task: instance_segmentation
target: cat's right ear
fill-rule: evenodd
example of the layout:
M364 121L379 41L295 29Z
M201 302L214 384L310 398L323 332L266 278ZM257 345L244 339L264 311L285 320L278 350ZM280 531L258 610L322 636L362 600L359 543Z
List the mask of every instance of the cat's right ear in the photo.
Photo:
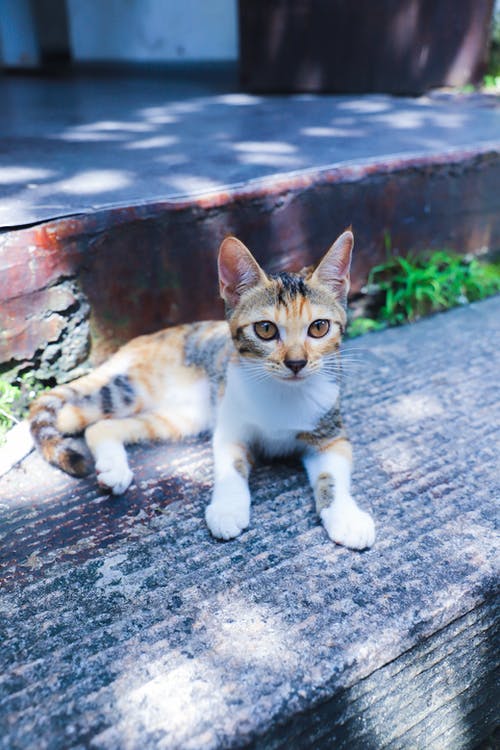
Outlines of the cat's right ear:
M218 266L220 295L230 308L236 307L243 293L258 284L266 280L266 276L250 252L242 242L233 236L228 236L223 241L219 249Z

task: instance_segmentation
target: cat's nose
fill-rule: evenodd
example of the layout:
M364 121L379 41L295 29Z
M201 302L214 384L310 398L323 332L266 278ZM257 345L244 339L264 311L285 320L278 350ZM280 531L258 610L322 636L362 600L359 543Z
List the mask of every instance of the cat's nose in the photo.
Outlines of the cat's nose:
M306 365L308 361L304 359L298 360L294 360L288 359L283 362L296 376Z

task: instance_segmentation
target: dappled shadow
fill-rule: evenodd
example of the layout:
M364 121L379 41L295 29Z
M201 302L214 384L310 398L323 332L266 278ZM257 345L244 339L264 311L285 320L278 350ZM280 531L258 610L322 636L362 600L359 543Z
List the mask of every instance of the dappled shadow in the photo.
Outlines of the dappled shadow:
M438 96L399 100L385 95L336 97L328 96L256 97L236 91L234 82L219 78L202 81L179 77L137 75L95 78L90 75L47 79L10 77L0 81L4 105L0 114L2 164L0 170L0 224L3 228L0 297L5 300L3 362L28 362L46 378L46 362L64 374L88 356L87 341L92 340L91 358L95 364L131 337L181 322L222 317L217 291L216 252L226 233L239 235L268 270L295 270L317 261L339 232L352 223L356 237L351 290L358 293L371 266L384 259L389 240L395 252L448 246L464 253L495 244L498 215L496 199L498 111L494 97ZM71 278L78 300L91 309L89 321L72 328L75 317L71 299L64 311L55 288ZM34 228L10 233L5 228L32 222ZM22 330L15 320L29 320ZM35 222L60 216L51 222Z
M190 507L193 502L207 497L211 482L210 446L205 438L187 440L178 444L157 444L146 447L129 446L128 451L135 481L124 495L114 496L99 488L95 474L83 479L74 479L45 463L37 453L30 456L21 467L2 479L0 486L0 512L2 516L2 541L0 555L0 582L3 590L45 578L56 563L67 562L78 564L103 553L110 546L140 539L155 530L155 521L165 513L168 506L175 503L174 515L180 511L177 506Z
M39 462L39 473L17 474L10 496L1 479L0 509L5 517L2 547L17 548L16 566L25 567L28 545L35 539L41 552L31 560L21 586L2 591L2 714L9 741L28 748L36 730L40 744L67 748L91 742L100 747L242 747L254 741L256 747L313 747L374 748L405 742L408 747L425 747L424 736L454 747L480 737L493 716L492 675L497 658L491 597L497 578L496 502L498 481L492 436L495 427L497 352L491 346L498 304L492 300L410 326L377 334L347 345L366 365L347 385L343 408L355 449L354 493L362 505L374 512L379 536L374 547L362 555L331 544L317 520L303 472L292 466L259 467L252 476L252 525L239 538L224 544L211 539L202 516L212 485L209 442L193 441L132 451L138 483L125 498L104 500L93 485L61 479ZM100 519L93 546L45 565L43 547L51 541L41 520L46 502L55 532L70 519L74 536L79 533L76 510L83 502L81 529L90 515ZM169 491L180 502L166 503ZM45 487L59 488L49 499Z
M80 77L40 79L13 77L1 79L2 107L0 122L2 165L0 169L0 226L8 227L118 204L130 205L223 191L229 187L280 174L360 161L379 160L392 155L425 154L474 145L496 138L498 122L489 97L426 97L414 100L395 99L385 95L337 97L327 96L258 97L239 93L224 79L218 83L188 82L172 77Z

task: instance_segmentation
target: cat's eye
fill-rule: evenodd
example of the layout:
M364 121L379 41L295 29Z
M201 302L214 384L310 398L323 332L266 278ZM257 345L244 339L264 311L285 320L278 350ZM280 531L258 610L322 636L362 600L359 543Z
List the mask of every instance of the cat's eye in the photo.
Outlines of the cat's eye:
M270 321L261 321L254 324L254 330L256 334L260 339L267 340L271 340L277 337L278 330L276 325Z
M314 338L320 338L325 336L329 332L330 328L330 323L328 320L320 319L313 322L309 327L308 331L308 335Z

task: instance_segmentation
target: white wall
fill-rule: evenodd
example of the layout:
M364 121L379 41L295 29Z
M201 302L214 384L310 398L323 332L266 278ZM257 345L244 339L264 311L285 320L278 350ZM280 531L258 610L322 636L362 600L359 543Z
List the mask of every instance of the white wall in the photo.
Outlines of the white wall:
M105 61L215 61L236 60L238 55L237 30L237 0L67 0L68 19L73 56L76 61Z

